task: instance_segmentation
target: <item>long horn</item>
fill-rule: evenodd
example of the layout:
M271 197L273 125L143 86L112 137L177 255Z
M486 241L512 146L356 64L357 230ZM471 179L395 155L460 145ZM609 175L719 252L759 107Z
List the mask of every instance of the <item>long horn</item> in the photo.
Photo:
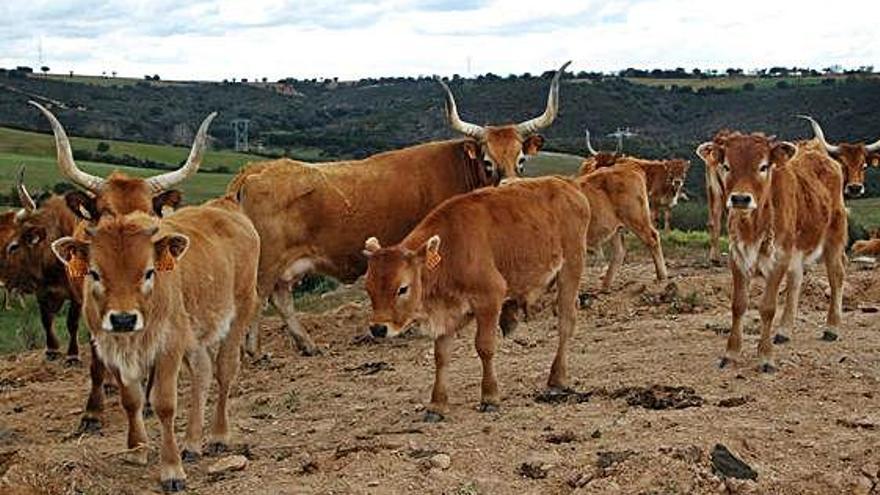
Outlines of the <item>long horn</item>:
M589 129L585 128L585 137L586 145L587 149L592 156L596 156L599 154L593 147L591 143Z
M820 141L829 153L837 153L839 150L839 146L829 144L826 140L823 131L821 127L817 121L811 117L806 115L797 115L797 117L805 120L809 121L811 125L814 132L815 137L820 140Z
M866 150L869 152L875 152L880 151L880 139L878 139L878 140L871 144L866 145Z
M453 95L449 87L445 82L438 78L437 80L441 85L445 91L446 96L445 103L445 110L447 119L452 129L465 135L480 139L485 135L485 129L478 125L466 122L461 120L457 111L457 106Z
M84 172L79 169L75 163L69 139L63 127L56 117L44 107L35 101L27 102L39 109L49 121L54 135L56 144L57 160L61 173L69 180L93 192L98 192L103 185L104 180L98 177Z
M217 116L217 112L213 112L204 119L200 126L196 135L188 158L185 164L179 169L147 179L148 184L154 192L160 192L171 188L195 174L198 170L203 159L204 153L207 147L207 131L213 119Z
M22 164L20 167L16 187L20 201L25 210L30 212L35 211L37 207L35 202L27 190L24 181L25 166Z
M558 113L558 96L560 79L565 70L572 62L568 61L560 68L554 76L550 87L546 109L542 115L533 119L517 124L516 128L520 135L525 136L536 133L540 129L548 127L555 119Z

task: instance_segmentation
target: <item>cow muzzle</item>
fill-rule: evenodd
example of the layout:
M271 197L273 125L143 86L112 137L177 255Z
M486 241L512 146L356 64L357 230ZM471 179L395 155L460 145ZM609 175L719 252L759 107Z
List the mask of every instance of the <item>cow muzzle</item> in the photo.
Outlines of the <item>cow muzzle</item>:
M864 185L860 183L852 183L847 185L845 190L847 197L859 197L863 195L865 191Z
M750 193L731 193L728 199L727 206L728 208L739 209L753 209L757 207L757 205L752 194Z
M387 325L381 324L371 324L369 328L370 332L373 337L380 338L385 338L388 334L388 329Z
M142 330L144 326L144 322L143 317L139 311L110 311L106 313L102 326L105 331L113 333L127 333Z

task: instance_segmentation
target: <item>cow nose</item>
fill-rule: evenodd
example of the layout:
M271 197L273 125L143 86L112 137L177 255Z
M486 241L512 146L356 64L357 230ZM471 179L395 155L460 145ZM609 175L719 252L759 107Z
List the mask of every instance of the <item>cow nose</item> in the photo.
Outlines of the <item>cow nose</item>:
M683 183L681 180L674 180L673 183L674 188L678 189L678 188L682 187Z
M731 194L730 199L731 205L735 208L748 208L751 204L753 200L751 194Z
M370 327L370 332L373 336L378 338L382 338L386 336L388 332L387 326L383 324L371 324Z
M122 332L129 332L134 330L137 322L138 317L137 314L125 312L116 312L111 314L109 318L113 331Z
M847 195L852 196L861 196L864 192L864 188L863 184L854 183L852 184L848 184L846 188Z

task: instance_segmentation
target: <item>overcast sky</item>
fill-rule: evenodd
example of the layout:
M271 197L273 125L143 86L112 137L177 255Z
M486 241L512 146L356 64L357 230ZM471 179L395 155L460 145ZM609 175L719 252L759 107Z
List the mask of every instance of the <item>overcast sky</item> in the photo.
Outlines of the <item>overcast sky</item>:
M470 74L492 72L501 75L550 70L571 58L573 71L609 71L630 68L751 68L777 65L822 67L837 64L847 67L880 64L880 0L793 1L761 0L445 0L219 0L0 0L0 67L39 66L40 44L44 63L54 72L96 74L106 71L134 77L155 73L166 79L282 78L339 77L343 79L388 75Z

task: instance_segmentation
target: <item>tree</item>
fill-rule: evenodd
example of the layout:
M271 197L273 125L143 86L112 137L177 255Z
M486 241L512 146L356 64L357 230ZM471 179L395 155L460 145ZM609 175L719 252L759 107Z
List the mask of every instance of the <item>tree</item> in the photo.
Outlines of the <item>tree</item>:
M71 70L69 72L69 76L71 79L74 75L74 72L75 71Z
M45 78L47 76L50 69L49 67L44 65L40 68L41 72L43 72Z
M102 141L96 144L96 150L101 153L105 153L109 151L110 147L111 146L107 143Z
M117 74L117 73L114 69L111 73L113 78L116 78Z

